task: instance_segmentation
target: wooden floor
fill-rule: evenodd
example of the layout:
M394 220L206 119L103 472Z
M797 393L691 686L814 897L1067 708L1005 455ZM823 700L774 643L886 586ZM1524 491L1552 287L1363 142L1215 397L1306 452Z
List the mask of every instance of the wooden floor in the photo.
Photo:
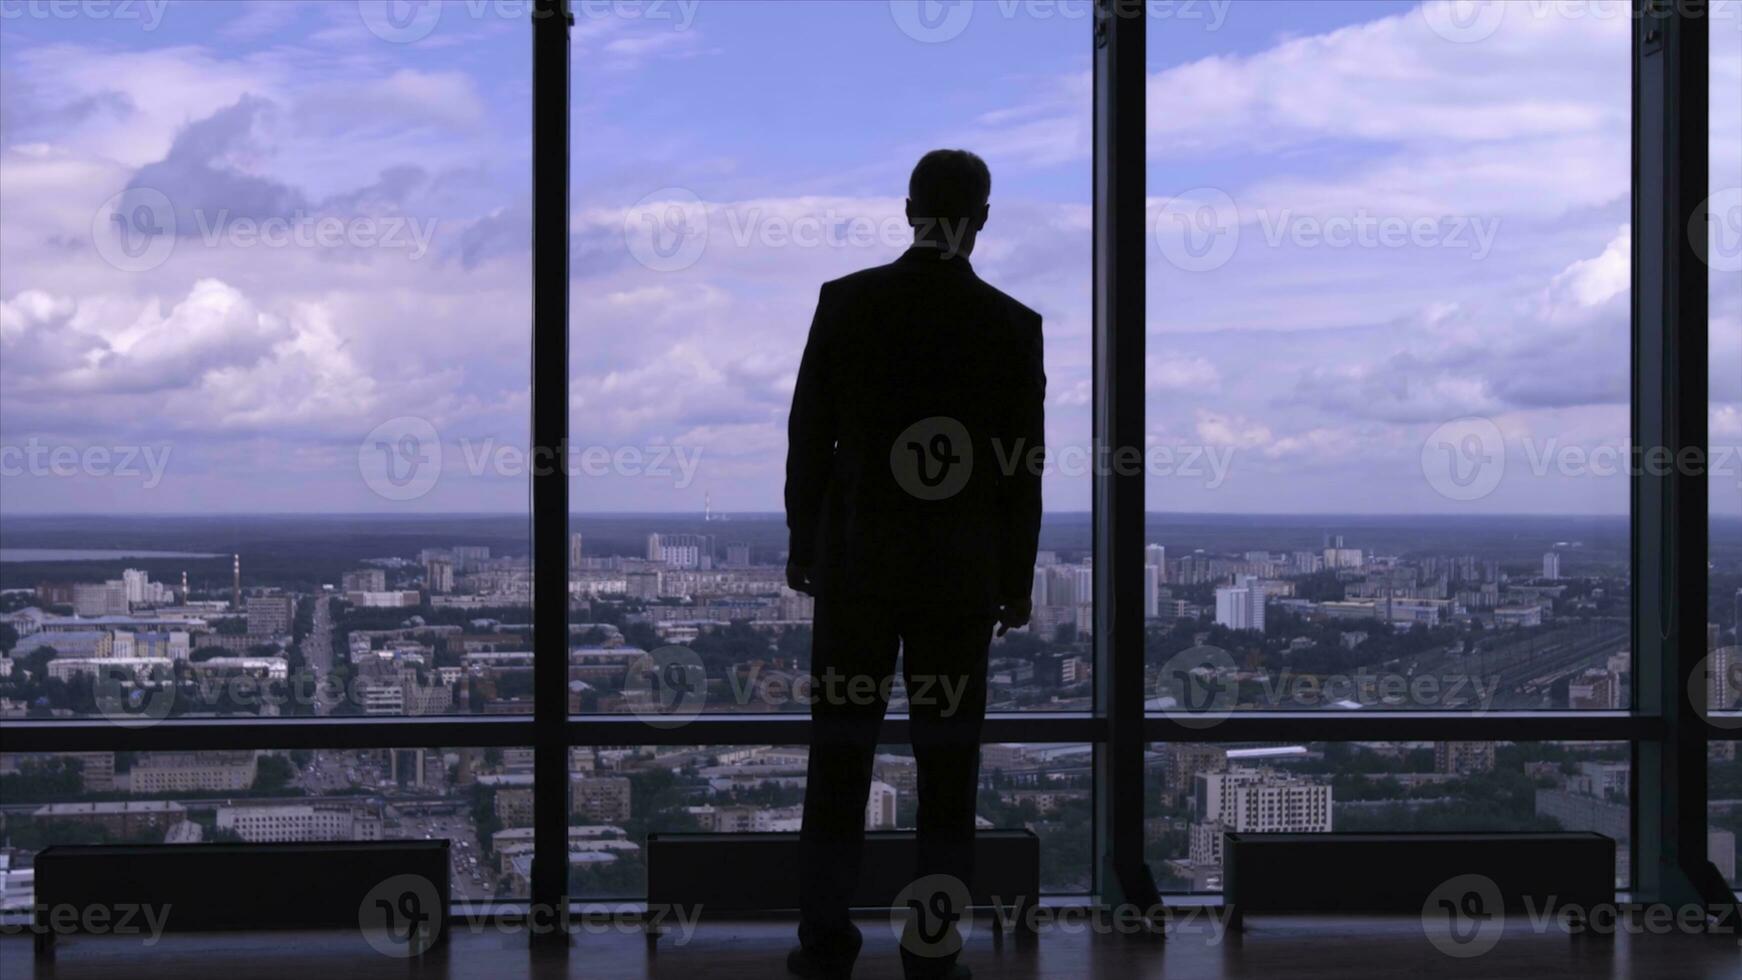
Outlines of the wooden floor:
M1444 977L1478 977L1484 980L1552 980L1563 977L1620 980L1736 980L1742 976L1742 950L1736 936L1682 935L1583 937L1536 933L1527 921L1513 921L1498 946L1477 958L1452 958L1432 946L1411 919L1288 918L1252 919L1244 933L1215 937L1208 928L1186 926L1163 943L1152 937L1096 935L1061 925L1033 940L995 939L988 928L975 928L966 958L980 978L1252 978L1256 980L1431 980ZM115 937L63 939L53 960L36 960L29 936L10 934L0 938L0 978L19 980L30 976L122 980L134 978L348 980L352 978L461 978L482 980L569 977L765 980L784 976L783 957L792 940L791 924L763 920L702 922L685 942L670 936L652 952L640 935L614 932L581 936L567 953L530 949L526 936L456 930L450 946L419 961L392 959L374 951L358 936L326 933L272 933L168 937L146 950L138 940ZM897 944L884 921L864 921L867 941L855 978L899 978Z

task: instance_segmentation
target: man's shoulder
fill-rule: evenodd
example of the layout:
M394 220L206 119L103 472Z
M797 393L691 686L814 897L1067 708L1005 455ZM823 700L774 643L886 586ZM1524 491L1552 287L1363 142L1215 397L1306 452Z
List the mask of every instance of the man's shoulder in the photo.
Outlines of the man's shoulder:
M901 277L898 263L892 263L866 268L823 283L822 290L825 294L847 294L872 289L884 288Z
M913 266L897 261L860 270L824 283L821 290L824 297L846 297L903 288L917 278ZM961 279L962 287L972 292L980 301L1003 311L1012 324L1039 330L1042 319L1041 315L995 286L976 276L971 275ZM935 289L935 279L924 284ZM916 289L920 283L913 282Z
M1042 319L1041 315L1018 300L989 283L979 280L981 284L997 301L1005 306L1013 323L1039 329Z

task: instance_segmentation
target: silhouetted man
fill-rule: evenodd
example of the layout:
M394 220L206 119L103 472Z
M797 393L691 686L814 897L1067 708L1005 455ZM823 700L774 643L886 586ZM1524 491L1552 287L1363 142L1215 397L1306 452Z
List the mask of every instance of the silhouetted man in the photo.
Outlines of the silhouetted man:
M980 732L985 709L988 648L992 634L1027 624L1040 518L1044 386L1041 317L977 277L968 258L989 214L990 173L981 158L960 149L926 153L912 172L906 208L915 244L895 262L824 284L797 379L789 422L786 504L790 536L789 585L817 597L812 662L812 733L803 824L800 944L787 961L802 976L847 976L862 940L847 912L858 876L874 754L898 651L902 657L918 776L918 882L971 881ZM949 943L929 934L901 946L909 977L968 976ZM919 919L937 913L936 896L928 897Z

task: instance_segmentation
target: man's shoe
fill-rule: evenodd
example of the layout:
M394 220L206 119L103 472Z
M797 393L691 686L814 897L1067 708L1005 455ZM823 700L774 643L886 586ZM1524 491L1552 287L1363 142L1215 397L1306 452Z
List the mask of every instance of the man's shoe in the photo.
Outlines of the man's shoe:
M790 950L787 959L787 968L790 973L808 980L849 980L856 956L822 956L809 951L801 945Z

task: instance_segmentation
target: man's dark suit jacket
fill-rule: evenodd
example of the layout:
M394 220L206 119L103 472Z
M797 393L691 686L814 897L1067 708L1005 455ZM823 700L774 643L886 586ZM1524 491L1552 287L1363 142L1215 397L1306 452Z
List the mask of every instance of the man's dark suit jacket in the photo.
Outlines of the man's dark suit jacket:
M965 257L941 258L938 250L915 247L893 262L824 284L796 383L790 418L785 497L793 562L810 567L818 596L871 597L956 605L993 613L1001 602L1025 604L1030 594L1041 514L1044 389L1041 316L978 278ZM904 488L896 472L902 464L932 467L935 423L923 426L915 445L895 445L917 423L942 417L960 422L973 447L966 485L945 499L925 500Z

